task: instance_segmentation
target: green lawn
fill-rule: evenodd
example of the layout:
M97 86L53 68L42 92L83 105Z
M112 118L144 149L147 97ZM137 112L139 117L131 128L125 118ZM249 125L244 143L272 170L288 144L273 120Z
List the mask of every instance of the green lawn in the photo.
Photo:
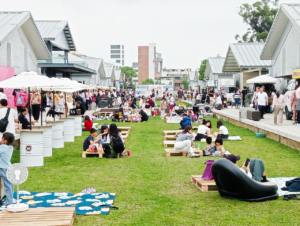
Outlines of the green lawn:
M84 132L82 137L76 137L75 143L65 143L65 149L53 149L53 157L45 158L44 167L35 167L29 168L29 178L19 189L40 192L46 191L59 192L78 192L87 187L94 187L99 192L116 192L117 194L114 205L119 207L119 210L112 210L108 216L76 216L75 225L203 225L298 225L300 221L300 201L283 201L281 196L278 200L259 203L251 203L221 198L217 192L203 193L190 182L190 175L202 174L205 168L204 162L211 158L165 157L163 143L163 130L171 130L178 129L179 125L166 123L158 117L154 117L147 122L141 123L118 123L119 126L132 126L132 128L125 148L131 152L131 157L117 159L81 158L82 144L89 132ZM225 148L232 153L241 155L243 161L248 157L263 159L266 167L267 177L299 176L299 155L298 151L287 147L277 142L267 138L256 138L255 133L225 122L231 135L240 135L244 141L225 141ZM13 162L19 162L19 151L14 151ZM217 119L213 119L212 124L215 129ZM201 149L206 146L201 142ZM108 121L100 121L101 124Z

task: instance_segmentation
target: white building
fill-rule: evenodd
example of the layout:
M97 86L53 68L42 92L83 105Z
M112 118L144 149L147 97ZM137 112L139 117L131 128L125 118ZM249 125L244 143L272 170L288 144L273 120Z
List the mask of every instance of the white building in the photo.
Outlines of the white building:
M276 83L276 88L281 90L285 88L288 82L292 76L293 69L300 69L300 23L299 25L300 17L300 4L281 4L280 8L273 23L272 27L267 38L265 45L262 51L260 56L262 60L271 60L271 64L270 75L274 77L281 78L282 82L277 84Z
M30 12L24 12L0 12L0 66L8 67L12 67L15 71L15 75L19 74L26 71L32 71L40 73L40 69L38 67L38 60L47 60L52 59L49 52Z
M115 66L116 64L116 69L120 69L119 68L125 65L124 62L124 45L120 44L116 44L118 45L110 45L110 61L114 63Z
M109 87L110 86L114 86L115 78L115 70L113 65L105 65L104 63L104 69L106 77L104 78L101 77L100 81L100 85Z

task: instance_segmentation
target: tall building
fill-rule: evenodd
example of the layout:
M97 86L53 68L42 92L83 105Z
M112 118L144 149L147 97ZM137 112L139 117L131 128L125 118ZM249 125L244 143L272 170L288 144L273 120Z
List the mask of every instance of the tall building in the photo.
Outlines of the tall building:
M162 59L161 54L157 54L156 52L156 48L155 43L150 43L149 46L139 46L138 49L138 83L140 84L145 80L148 78L154 80L155 80L156 77L160 77L161 76L162 66Z
M117 70L118 69L121 67L124 66L124 45L119 44L117 45L110 45L110 57L111 61L115 64Z

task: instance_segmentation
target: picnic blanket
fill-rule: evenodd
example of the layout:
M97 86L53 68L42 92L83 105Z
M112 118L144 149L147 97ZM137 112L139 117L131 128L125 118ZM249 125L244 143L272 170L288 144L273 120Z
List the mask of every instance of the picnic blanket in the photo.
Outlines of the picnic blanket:
M300 192L293 192L285 191L281 190L281 188L286 187L286 181L289 181L294 179L297 177L277 177L275 178L267 178L267 180L271 181L269 182L273 182L277 184L278 188L278 195L280 196L292 194L300 194Z
M21 203L25 203L29 204L29 208L39 208L44 207L48 208L55 207L76 207L76 215L109 215L110 207L113 203L116 195L116 193L112 193L106 192L86 194L87 193L78 193L56 192L36 192L20 191L19 195ZM14 194L14 199L17 199L17 191ZM0 212L2 209L0 205Z
M239 136L229 136L228 139L223 139L223 141L242 141L241 137ZM201 142L206 142L206 139L202 138L204 139L201 139ZM212 141L215 141L216 139L217 138L212 138Z

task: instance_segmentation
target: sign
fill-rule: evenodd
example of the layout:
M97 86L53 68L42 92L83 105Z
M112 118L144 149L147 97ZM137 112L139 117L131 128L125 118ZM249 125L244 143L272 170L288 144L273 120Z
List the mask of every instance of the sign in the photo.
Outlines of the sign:
M137 96L143 97L142 96L148 97L152 94L151 90L154 89L155 95L155 97L162 97L164 92L165 92L168 87L168 93L172 93L173 95L174 90L173 85L136 85L136 90L135 88L136 93L136 97Z
M228 86L226 87L230 86L234 87L235 86L234 81L234 79L220 79L220 86Z
M31 154L32 146L31 145L27 145L25 148L26 152L26 154Z
M293 71L292 79L300 79L300 69L297 69Z
M210 87L214 87L215 85L215 84L214 80L208 80L207 82L207 86Z

